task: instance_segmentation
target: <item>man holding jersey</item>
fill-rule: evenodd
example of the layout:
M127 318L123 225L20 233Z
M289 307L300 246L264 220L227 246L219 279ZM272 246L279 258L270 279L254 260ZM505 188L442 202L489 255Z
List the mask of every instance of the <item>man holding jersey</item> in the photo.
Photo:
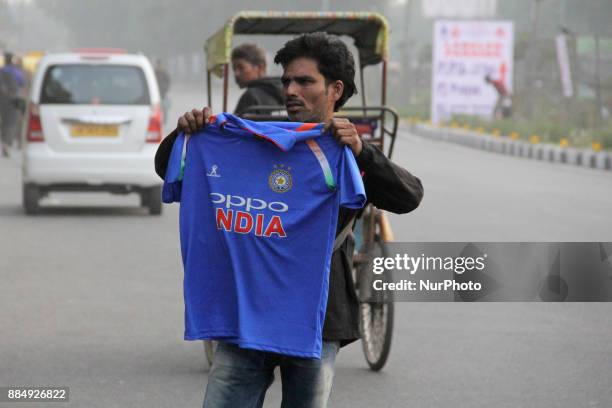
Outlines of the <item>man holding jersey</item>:
M334 118L334 112L338 111L356 91L354 58L345 44L337 37L319 32L302 35L289 41L277 52L274 62L283 66L282 80L286 110L291 121L324 123L337 142L350 148L363 175L363 181L368 201L381 209L395 213L407 213L417 208L423 196L423 188L420 180L405 169L393 163L376 147L361 140L354 125L348 119ZM203 407L261 407L268 387L273 382L275 366L280 366L283 386L283 407L326 407L331 392L335 359L339 348L359 339L359 304L352 285L351 269L353 252L353 239L347 239L332 255L327 306L323 331L323 348L320 360L287 356L239 347L229 343L220 342L210 374ZM179 119L177 129L162 142L155 157L156 172L164 178L170 152L179 132L194 134L207 125L212 114L209 107L188 111ZM354 220L360 210L340 208L336 235Z

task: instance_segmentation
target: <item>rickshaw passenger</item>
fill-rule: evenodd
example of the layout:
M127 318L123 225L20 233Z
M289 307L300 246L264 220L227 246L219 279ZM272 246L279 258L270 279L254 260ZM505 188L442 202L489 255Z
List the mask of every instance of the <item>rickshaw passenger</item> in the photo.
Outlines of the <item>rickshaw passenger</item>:
M352 54L338 37L319 32L302 35L286 43L276 55L275 62L282 65L284 72L282 78L286 109L290 120L300 122L324 122L339 143L350 147L362 172L367 199L377 207L395 213L407 213L417 208L424 194L420 180L405 169L392 162L376 147L361 140L354 125L346 119L333 117L334 112L339 110L356 91L354 80L355 66ZM332 256L327 307L323 331L323 347L320 360L287 356L263 351L248 349L220 341L209 376L203 408L262 407L266 391L273 381L275 367L280 366L283 392L282 407L326 407L331 392L336 354L340 348L359 338L359 303L352 284L351 271L353 248L352 241L347 239ZM209 107L186 112L178 121L177 129L165 138L158 150L155 161L157 174L164 177L170 152L179 132L194 133L204 127L212 113ZM336 236L352 222L358 210L340 208Z
M240 117L248 108L259 105L279 106L284 104L283 97L282 86L279 78L266 76L266 62L265 51L260 47L254 44L242 44L233 49L231 55L231 61L236 83L241 89L247 88L240 98L238 102L234 113Z

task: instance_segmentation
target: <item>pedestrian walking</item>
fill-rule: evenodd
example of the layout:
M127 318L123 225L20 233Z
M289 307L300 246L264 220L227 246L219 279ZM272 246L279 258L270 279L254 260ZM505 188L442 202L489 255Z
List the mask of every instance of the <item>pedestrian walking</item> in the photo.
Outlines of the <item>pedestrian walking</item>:
M25 85L25 77L22 71L18 67L13 64L14 57L12 53L8 52L4 54L5 64L0 70L0 122L1 152L3 157L8 157L17 133L17 119L19 111L20 95L20 91Z

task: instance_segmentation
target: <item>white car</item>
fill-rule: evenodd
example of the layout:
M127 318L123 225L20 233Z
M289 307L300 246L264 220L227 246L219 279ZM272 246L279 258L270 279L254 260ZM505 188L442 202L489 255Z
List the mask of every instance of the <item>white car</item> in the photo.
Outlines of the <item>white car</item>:
M61 54L48 54L41 59L32 84L25 137L23 168L23 206L27 215L39 212L39 199L53 191L104 191L117 194L138 193L141 197L141 203L152 214L161 214L161 182L154 172L154 156L162 137L162 122L159 91L153 68L146 57L114 50L90 49Z

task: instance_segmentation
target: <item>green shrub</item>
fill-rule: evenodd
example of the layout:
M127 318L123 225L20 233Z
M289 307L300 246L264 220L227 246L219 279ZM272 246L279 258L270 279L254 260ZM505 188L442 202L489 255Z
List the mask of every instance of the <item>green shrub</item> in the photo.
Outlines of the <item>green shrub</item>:
M612 122L608 121L602 130L596 130L592 128L579 128L565 121L560 120L556 121L543 119L529 120L502 119L500 120L486 120L480 117L471 115L453 115L452 119L443 124L448 125L454 122L462 126L466 124L472 129L482 127L487 133L491 133L494 129L498 129L503 136L507 136L512 132L517 132L522 140L528 140L532 134L539 135L542 142L547 143L558 144L563 138L567 138L572 146L577 147L589 148L593 142L601 142L604 149L612 150Z
M612 150L612 125L609 125L609 126L605 128L601 131L599 132L595 132L595 140L601 142L604 149L611 150Z

